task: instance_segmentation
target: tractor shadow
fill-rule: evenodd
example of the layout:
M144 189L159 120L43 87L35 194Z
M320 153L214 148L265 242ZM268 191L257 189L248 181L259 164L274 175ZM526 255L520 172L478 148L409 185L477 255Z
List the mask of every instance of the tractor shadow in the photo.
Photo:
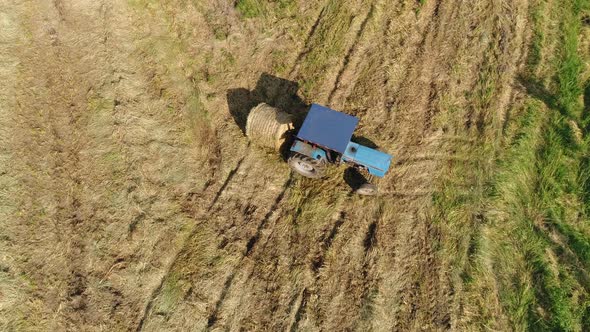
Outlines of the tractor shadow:
M254 89L250 90L243 88L229 89L227 92L227 100L229 111L237 125L245 136L247 119L251 109L261 103L265 103L292 115L295 128L300 127L306 115L310 105L306 103L298 96L299 83L265 73L263 73L259 78ZM287 136L288 138L282 146L280 150L280 154L283 160L287 161L289 154L289 147L292 145L294 132L290 132Z
M549 91L542 82L530 77L521 75L517 77L519 82L524 88L528 95L542 102L550 109L558 111L565 119L572 118L572 115L569 110L560 103L556 95ZM555 130L563 140L569 144L575 145L576 143L570 126L555 126ZM588 101L588 94L590 91L586 90L584 92L584 102ZM587 107L584 106L582 117L587 111ZM582 130L586 132L587 128L583 126Z
M517 76L517 80L524 89L525 92L532 97L544 103L548 107L559 111L563 116L567 115L567 111L560 105L555 95L548 91L542 82L535 79L532 77L521 74Z
M374 149L378 149L378 145L376 143L369 139L365 137L361 136L353 135L354 136L350 139L354 142L365 146Z
M358 190L363 184L369 183L368 179L355 168L353 167L349 167L344 171L343 178L344 180L350 188L354 191Z
M344 181L348 184L353 191L355 191L361 187L364 184L371 183L360 171L353 167L348 167L345 171L343 177ZM360 144L373 149L378 149L378 145L371 140L365 137L361 136L353 135L351 140L356 143Z

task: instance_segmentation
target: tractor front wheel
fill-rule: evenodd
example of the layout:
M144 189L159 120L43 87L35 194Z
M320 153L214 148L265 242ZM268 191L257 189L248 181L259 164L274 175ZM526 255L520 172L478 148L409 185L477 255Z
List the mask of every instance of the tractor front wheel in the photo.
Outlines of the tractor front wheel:
M378 192L377 186L373 185L375 184L368 183L364 183L366 184L361 185L356 191L357 194L369 196L374 195L376 195Z
M297 153L293 153L288 160L288 163L293 170L299 174L306 177L315 179L323 177L325 166L323 162L319 160L315 160L307 156Z

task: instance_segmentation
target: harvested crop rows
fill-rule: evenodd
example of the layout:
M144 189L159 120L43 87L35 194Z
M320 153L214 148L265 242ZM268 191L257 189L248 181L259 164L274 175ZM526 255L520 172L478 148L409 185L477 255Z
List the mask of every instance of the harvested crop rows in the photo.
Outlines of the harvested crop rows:
M531 8L539 2L501 0L447 1L324 0L314 4L304 1L171 1L158 3L140 0L124 2L59 0L36 9L35 0L14 6L10 15L0 16L3 31L0 36L14 46L0 48L3 80L15 83L0 89L3 115L8 108L16 111L0 120L3 129L1 159L11 166L0 169L0 179L13 189L1 191L0 215L11 219L0 235L0 249L7 251L0 270L0 294L14 294L1 301L0 311L13 318L0 321L0 328L14 329L163 331L274 330L467 330L480 327L473 316L498 315L491 327L501 330L509 328L496 298L485 313L478 312L456 274L457 263L443 254L447 244L468 256L469 242L486 229L478 224L482 211L472 211L472 223L458 243L450 239L433 199L445 181L454 181L452 170L471 161L464 150L496 129L495 121L509 121L509 109L524 98L516 78L526 64L532 32ZM243 133L248 110L262 101L298 116L311 103L323 104L361 118L357 136L395 155L390 173L378 183L381 195L369 198L356 196L343 179L344 167L330 169L328 179L315 182L292 174L281 156L250 144ZM3 0L2 7L13 6L13 0Z
M427 214L430 197L440 163L453 155L440 153L444 146L444 133L432 126L433 117L441 111L437 94L455 94L449 98L458 98L476 83L477 76L461 77L461 84L453 84L452 65L466 66L465 71L476 71L484 60L486 45L480 43L481 36L476 34L472 41L461 38L471 27L456 17L481 8L480 13L493 26L493 20L502 15L524 15L524 13L502 12L491 5L444 4L433 2L427 3L416 17L414 7L360 2L350 4L349 13L356 13L344 35L339 60L331 59L323 77L317 78L326 88L317 83L311 99L372 120L362 123L361 132L377 139L383 149L396 151L398 161L388 181L380 184L386 193L378 199L368 200L350 196L337 178L320 185L282 175L274 196L261 199L259 190L246 183L266 181L264 167L242 170L242 177L230 179L217 203L219 207L206 218L225 221L220 224L203 220L209 237L201 233L191 241L219 242L218 246L187 243L187 253L179 258L173 280L197 286L190 290L190 298L180 303L171 313L151 314L155 318L144 327L156 329L162 324L181 328L181 317L201 317L201 323L208 328L267 326L272 329L289 329L323 327L327 329L351 328L365 329L375 322L400 329L451 326L451 305L450 282L440 269L432 248L438 236ZM291 78L305 80L307 68L316 68L312 60L322 63L315 53L322 49L322 36L340 32L330 30L335 24L330 18L342 20L341 14L330 12L333 3L328 3L319 12L289 73ZM204 268L190 269L204 254L231 257L230 262ZM254 162L262 163L250 148L241 167ZM507 58L521 51L521 42L507 54ZM454 37L465 46L446 45ZM236 209L244 213L230 218ZM187 305L192 302L201 304L192 308ZM382 53L389 48L396 49L391 53ZM252 222L256 225L256 231L250 230ZM526 6L514 9L526 11ZM327 197L325 191L335 193Z

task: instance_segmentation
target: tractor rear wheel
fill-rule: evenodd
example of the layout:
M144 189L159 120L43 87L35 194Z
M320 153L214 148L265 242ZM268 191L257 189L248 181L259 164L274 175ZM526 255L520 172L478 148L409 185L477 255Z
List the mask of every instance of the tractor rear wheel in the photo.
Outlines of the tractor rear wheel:
M368 183L364 183L366 184L361 185L356 191L357 194L369 196L374 195L376 195L378 192L377 186L373 185L375 184Z
M307 156L298 153L294 153L288 158L288 163L293 170L299 174L306 177L315 179L320 178L323 176L325 168L323 161L315 160Z

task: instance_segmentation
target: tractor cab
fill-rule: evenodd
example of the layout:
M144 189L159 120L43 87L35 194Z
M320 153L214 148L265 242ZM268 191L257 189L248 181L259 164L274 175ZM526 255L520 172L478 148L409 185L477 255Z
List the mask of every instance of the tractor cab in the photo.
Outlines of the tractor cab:
M340 112L331 109L317 104L312 104L304 121L296 136L300 140L322 147L329 150L334 151L341 155L344 154L351 139L354 131L358 125L359 119L353 116Z

